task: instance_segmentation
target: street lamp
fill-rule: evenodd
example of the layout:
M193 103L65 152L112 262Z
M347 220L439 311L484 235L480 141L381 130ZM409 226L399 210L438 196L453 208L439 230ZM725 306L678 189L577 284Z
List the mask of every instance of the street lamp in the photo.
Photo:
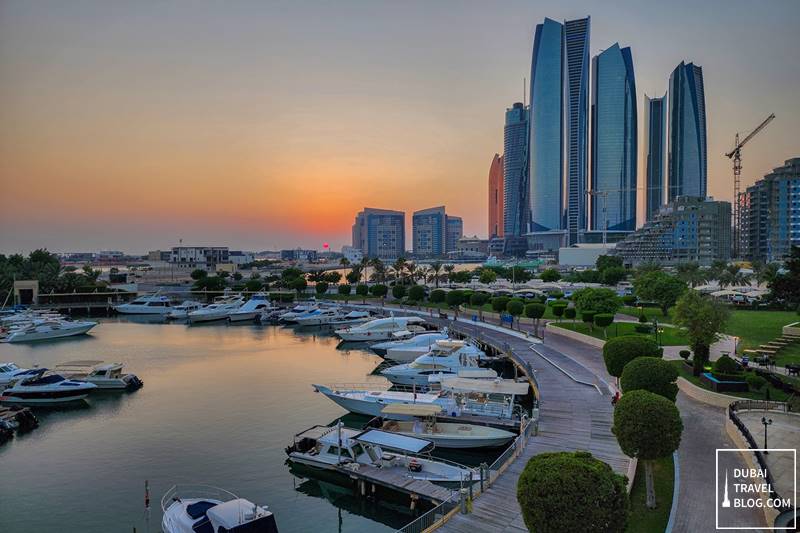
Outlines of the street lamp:
M657 316L656 318L654 315L653 320L653 327L655 336L656 344L660 346L658 333L659 333Z
M772 419L767 419L766 417L762 417L761 421L764 426L764 449L765 449L764 453L768 455L767 447L768 449L767 432L767 427L773 423Z

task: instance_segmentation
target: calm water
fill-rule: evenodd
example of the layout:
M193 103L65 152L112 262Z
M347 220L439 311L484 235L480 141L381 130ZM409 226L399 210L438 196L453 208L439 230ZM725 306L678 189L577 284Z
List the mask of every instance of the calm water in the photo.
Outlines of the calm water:
M340 408L312 390L310 383L383 381L370 374L383 360L362 348L336 350L337 339L320 331L249 325L229 326L221 324L188 327L182 324L141 323L123 319L103 320L87 337L30 345L0 344L0 361L13 361L22 366L48 366L75 359L119 361L143 379L145 387L134 393L94 395L86 408L38 412L41 427L0 447L0 531L5 533L62 531L115 532L145 531L143 481L150 480L152 504L150 531L160 531L160 497L175 483L209 483L271 508L282 531L387 531L406 524L411 518L401 505L387 501L376 504L352 497L350 489L329 482L296 477L289 471L284 450L294 434L314 424L328 424L345 413Z

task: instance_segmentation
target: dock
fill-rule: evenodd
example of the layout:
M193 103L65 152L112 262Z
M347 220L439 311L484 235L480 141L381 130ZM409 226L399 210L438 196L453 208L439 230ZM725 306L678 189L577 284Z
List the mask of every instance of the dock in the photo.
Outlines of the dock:
M335 470L357 482L361 496L365 496L374 491L377 485L391 490L407 494L411 497L413 509L415 500L423 498L437 505L451 497L452 491L428 481L416 480L393 469L384 469L372 467L365 467L355 470L338 465Z

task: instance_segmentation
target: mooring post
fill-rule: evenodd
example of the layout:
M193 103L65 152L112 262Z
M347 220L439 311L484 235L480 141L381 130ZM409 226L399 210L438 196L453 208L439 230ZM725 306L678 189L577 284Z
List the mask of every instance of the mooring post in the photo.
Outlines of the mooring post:
M471 501L473 498L473 484L474 486L473 479L473 474L472 470L470 470L469 475L469 497Z
M486 480L488 481L486 474L488 470L488 465L484 462L480 464L480 482L481 492L484 492L485 488L484 487L484 481Z
M465 488L461 488L460 491L460 510L461 514L467 514L467 491Z

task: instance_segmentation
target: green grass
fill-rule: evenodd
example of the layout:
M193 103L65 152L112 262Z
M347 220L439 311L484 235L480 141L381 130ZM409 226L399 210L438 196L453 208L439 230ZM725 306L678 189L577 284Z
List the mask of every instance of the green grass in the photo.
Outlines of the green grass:
M659 341L662 346L680 346L687 345L688 341L679 328L667 327L660 328L664 330L659 335ZM554 325L601 339L605 339L603 331L601 328L594 327L592 332L587 324L577 321L573 324L572 321L563 321ZM618 336L633 334L647 336L651 338L655 338L653 334L646 335L638 333L634 330L637 324L625 322L617 322L607 328L607 337L608 339Z
M654 462L654 481L657 507L651 510L646 507L646 486L644 462L640 461L637 465L637 470L630 496L630 513L626 533L640 533L663 532L666 528L669 518L672 503L674 480L674 467L672 455Z
M800 343L797 342L787 346L778 351L775 357L776 363L777 365L782 367L788 364L800 364Z
M800 317L796 313L789 311L766 311L744 310L733 310L729 320L722 332L740 338L739 348L755 348L782 335L782 327L791 323L800 321Z
M694 376L691 369L682 361L668 361L678 369L679 376L684 378L693 384L703 389L713 391L713 389L701 380L700 376ZM761 400L765 400L765 389L758 391L736 392L725 392L726 395L750 399ZM786 401L788 396L785 392L772 386L768 382L766 386L770 391L770 400L775 401Z
M645 315L651 323L654 317L660 322L671 323L672 317L672 312L674 308L669 309L667 316L663 315L661 309L656 307L643 307L641 310ZM638 319L640 313L640 309L637 307L622 307L618 312L632 317Z

